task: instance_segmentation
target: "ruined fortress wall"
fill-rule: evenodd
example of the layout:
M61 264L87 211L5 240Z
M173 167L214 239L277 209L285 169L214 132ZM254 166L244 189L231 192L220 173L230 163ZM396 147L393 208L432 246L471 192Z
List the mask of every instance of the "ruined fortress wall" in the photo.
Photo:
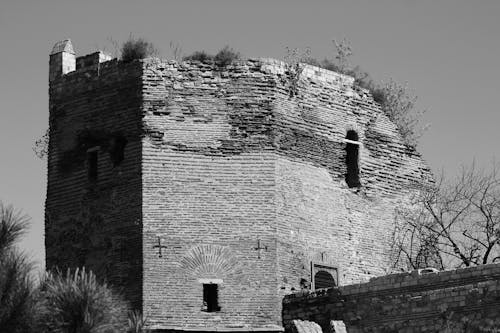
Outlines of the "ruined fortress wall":
M500 264L493 265L423 274L416 271L409 273L394 274L372 279L367 283L344 286L337 288L325 289L309 293L305 292L287 296L283 299L283 324L287 330L291 328L292 320L297 319L313 321L317 323L327 332L330 325L330 320L343 320L349 333L367 332L493 332L500 324Z
M281 330L280 299L277 294L276 265L274 156L270 142L270 106L273 95L273 83L260 72L256 62L241 63L229 71L212 65L193 63L160 62L148 59L144 64L144 126L145 134L143 142L144 286L144 312L151 328L201 330ZM203 309L203 283L218 282L220 311L210 313ZM166 247L161 258L155 245L159 236ZM263 250L256 250L259 239Z
M285 71L284 63L273 60L245 60L225 66L195 62L181 62L147 59L126 64L105 59L98 53L76 59L76 70L60 77L51 72L49 172L46 228L47 264L68 267L86 265L123 288L136 307L142 307L150 328L176 330L281 331L281 297L300 288L300 280L311 280L311 261L338 268L340 284L357 282L381 273L390 266L389 242L393 224L392 208L405 200L409 184L430 177L429 170L416 152L403 145L395 127L380 110L366 91L353 86L352 78L309 66L298 80ZM359 133L361 188L347 188L344 178L346 171L344 138L348 129ZM203 284L217 283L220 311L208 313L203 302ZM98 150L98 180L89 180L88 153ZM126 142L121 156L119 142Z
M142 70L140 64L124 64L113 61L99 64L99 52L91 55L78 58L76 62L76 70L58 78L52 71L49 93L50 131L45 231L46 263L48 269L56 267L64 271L68 267L74 268L84 266L94 271L100 278L104 277L115 286L122 290L135 307L141 308L142 255L141 232L141 115L141 90L140 77ZM96 181L89 181L88 171L87 150L100 147L97 151L98 177Z
M343 285L365 281L371 277L387 273L393 263L391 253L391 239L394 228L394 207L403 204L415 183L421 184L431 179L430 170L417 152L404 145L396 126L391 123L367 91L354 86L352 78L315 67L307 66L298 84L296 97L290 98L286 85L278 85L274 110L275 133L274 144L277 153L276 168L276 194L279 276L280 291L284 294L301 289L300 280L311 281L311 262L338 268L338 283ZM360 142L359 159L361 188L348 188L345 180L346 168L346 144L344 140L349 129L358 132ZM263 65L263 70L282 75L285 65L280 61L271 61Z
M145 136L143 144L144 196L145 312L157 326L166 318L173 318L177 329L194 328L204 325L210 327L263 328L276 324L280 309L277 298L300 288L300 279L311 280L311 261L338 267L341 284L357 282L384 273L390 266L390 239L393 229L393 207L404 201L412 182L418 183L430 178L430 171L418 154L404 145L396 129L365 90L354 88L352 78L308 66L294 88L282 62L268 59L261 59L235 63L226 69L212 64L146 61L144 67L144 124ZM347 130L355 130L360 137L361 188L348 189L345 182L345 137ZM216 314L200 312L202 288L200 278L221 278L220 299L222 310ZM207 254L228 249L233 255L215 255L227 267L208 270L203 267ZM159 236L166 245L164 257L160 259L154 246ZM259 259L255 248L259 239L266 248ZM244 266L243 271L226 262L235 260ZM165 283L172 287L159 292ZM177 308L172 309L173 304L183 304Z

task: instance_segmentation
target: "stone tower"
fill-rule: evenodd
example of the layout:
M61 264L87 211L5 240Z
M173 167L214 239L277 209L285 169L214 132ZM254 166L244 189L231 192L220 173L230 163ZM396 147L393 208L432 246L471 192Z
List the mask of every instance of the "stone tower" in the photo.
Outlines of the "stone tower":
M356 86L351 77L307 65L299 76L290 73L284 63L270 59L250 59L225 66L211 63L163 61L155 58L124 63L98 52L76 59L70 41L56 44L50 58L50 133L46 211L46 242L47 266L71 267L85 265L121 288L131 305L142 310L151 328L162 330L197 331L282 331L281 302L283 296L297 290L355 283L386 273L392 264L390 244L394 221L393 208L404 203L411 185L430 178L429 169L415 150L405 146L399 133L367 91Z

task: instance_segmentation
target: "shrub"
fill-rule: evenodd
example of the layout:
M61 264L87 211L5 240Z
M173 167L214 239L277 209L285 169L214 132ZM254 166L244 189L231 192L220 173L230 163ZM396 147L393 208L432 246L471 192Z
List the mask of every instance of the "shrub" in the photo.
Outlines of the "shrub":
M182 60L183 57L182 56L183 53L182 48L179 43L174 43L172 40L169 45L170 48L173 56L174 60L178 61L178 62Z
M330 60L325 58L320 64L320 68L321 67L325 69L337 72L340 72L340 70L339 66L338 66Z
M304 70L304 66L300 64L305 60L310 62L308 63L314 62L310 55L310 49L308 48L302 51L298 48L292 48L286 47L285 66L286 79L284 77L283 81L287 87L290 98L295 97L298 93L298 85L300 78L301 74Z
M189 55L184 57L183 60L188 61L195 61L206 62L210 62L214 60L214 56L209 54L205 51L195 51L195 52Z
M215 56L214 58L215 62L224 67L230 64L234 61L240 58L240 54L228 46L226 46L218 52Z
M365 88L369 89L371 91L373 99L378 103L382 105L384 105L386 100L386 96L384 92L381 88L375 88L370 89L366 87L363 88ZM361 84L358 84L362 87L363 87Z
M308 56L309 57L304 57L300 62L310 65L318 67L322 67L320 62L316 59Z
M150 42L142 38L135 38L130 36L128 40L122 45L121 52L121 57L122 61L126 62L130 62L137 59L142 59L154 56L158 56L159 53L155 46Z
M71 332L86 333L104 333L121 331L125 325L124 316L126 309L124 302L104 283L99 283L92 271L87 272L84 268L73 271L68 270L65 276L58 272L54 273L47 273L40 287L40 294L38 307L40 312L39 324L41 332L67 333Z
M380 103L383 110L390 120L396 124L401 135L407 146L416 147L418 140L426 129L426 127L420 125L420 120L425 112L425 110L415 110L414 106L417 99L417 97L412 95L409 90L407 85L402 85L392 80L389 81L389 82L376 87L378 89L372 91L375 100L375 95L381 99Z
M44 134L40 138L36 140L34 145L32 149L37 157L43 160L47 157L48 153L49 139L49 129L47 128Z

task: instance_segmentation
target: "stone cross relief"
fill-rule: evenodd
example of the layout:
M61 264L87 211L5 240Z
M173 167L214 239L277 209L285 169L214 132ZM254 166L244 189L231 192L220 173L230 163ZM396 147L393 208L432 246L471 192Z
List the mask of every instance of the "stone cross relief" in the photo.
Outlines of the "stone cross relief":
M168 247L166 246L161 244L161 239L159 235L157 238L157 245L154 245L153 248L158 248L158 257L161 258L162 258L162 249L166 249Z
M263 246L261 245L261 241L259 238L257 241L257 247L256 247L253 249L258 251L258 259L261 259L261 251L264 250L267 252L268 248L267 245Z

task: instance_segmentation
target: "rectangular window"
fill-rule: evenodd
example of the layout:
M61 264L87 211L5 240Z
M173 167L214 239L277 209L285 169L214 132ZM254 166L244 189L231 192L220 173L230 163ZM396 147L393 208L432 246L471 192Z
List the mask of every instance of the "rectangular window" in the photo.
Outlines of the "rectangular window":
M203 300L204 310L208 312L213 312L220 311L220 307L218 303L218 285L216 284L203 284Z
M92 151L88 151L87 153L87 157L88 177L89 181L96 181L98 177L98 153L97 149Z

